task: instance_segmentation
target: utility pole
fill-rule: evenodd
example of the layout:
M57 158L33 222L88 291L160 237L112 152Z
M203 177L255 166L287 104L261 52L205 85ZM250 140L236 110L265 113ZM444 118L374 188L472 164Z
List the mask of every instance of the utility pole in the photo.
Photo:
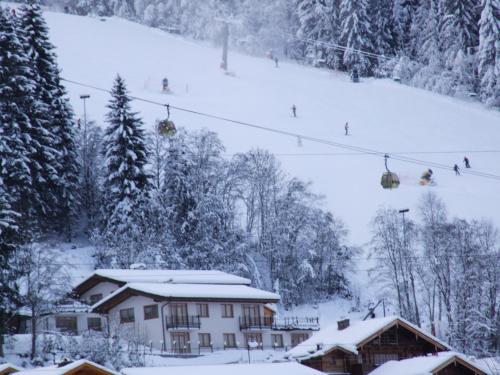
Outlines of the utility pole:
M86 104L86 100L90 98L90 95L86 94L82 94L79 98L83 100L84 112L84 122L83 137L82 164L84 184L88 181L89 177L89 170L87 152L87 127ZM88 215L88 219L90 219L90 210L88 210L87 215ZM84 202L87 203L89 202Z
M227 71L228 67L228 48L229 30L229 26L228 22L224 20L224 21L221 22L223 23L222 30L222 39L223 37L222 46L222 59L221 68L226 71Z

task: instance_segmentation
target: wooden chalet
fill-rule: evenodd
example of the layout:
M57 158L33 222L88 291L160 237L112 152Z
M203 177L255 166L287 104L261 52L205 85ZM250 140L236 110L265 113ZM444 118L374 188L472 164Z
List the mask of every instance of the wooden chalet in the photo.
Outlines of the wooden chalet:
M303 364L329 374L339 374L362 375L367 374L388 361L396 361L450 350L449 346L404 319L397 317L386 317L364 321L360 321L350 324L348 320L339 321L336 326L324 329L288 352L289 357L298 360Z
M86 360L78 360L71 362L63 362L58 365L46 367L42 367L21 371L15 374L24 375L119 375L119 374L107 368L93 362Z
M0 375L10 375L10 374L18 372L22 370L23 369L10 363L3 363L5 364L0 364Z
M418 357L397 361L389 361L371 372L370 375L419 375L423 374L442 375L488 375L488 370L480 368L478 364L474 363L461 354L450 352L445 352L434 355L423 357Z

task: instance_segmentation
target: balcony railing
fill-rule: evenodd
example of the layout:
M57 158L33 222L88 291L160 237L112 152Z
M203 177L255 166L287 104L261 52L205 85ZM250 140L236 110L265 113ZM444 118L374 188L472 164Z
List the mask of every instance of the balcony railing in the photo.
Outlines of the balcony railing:
M276 330L319 330L320 328L319 321L319 317L283 317L285 318L274 319L273 324L273 329Z
M288 330L319 330L320 327L319 322L319 318L315 317L286 317L282 318L266 317L246 317L244 316L239 318L240 330L264 329L281 330L287 331Z
M166 316L166 329L177 329L181 328L186 329L200 329L200 316L177 316Z
M240 328L240 330L259 329L271 329L273 324L273 318L271 317L250 317L244 316L239 318Z

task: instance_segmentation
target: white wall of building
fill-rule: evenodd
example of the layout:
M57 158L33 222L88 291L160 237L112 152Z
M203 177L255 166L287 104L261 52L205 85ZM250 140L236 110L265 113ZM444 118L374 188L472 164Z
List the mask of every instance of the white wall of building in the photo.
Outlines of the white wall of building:
M168 302L156 302L151 298L143 296L133 296L109 310L109 323L112 330L118 329L121 335L135 335L144 343L151 344L154 348L161 349L164 338L163 331L165 331L166 351L172 351L171 332L190 332L190 344L192 353L198 353L199 349L198 342L198 333L210 333L212 345L215 350L224 348L224 333L234 333L238 348L246 348L244 333L256 332L262 334L262 344L266 349L272 346L272 334L283 334L284 346L289 349L292 345L291 332L287 331L277 331L269 329L257 329L245 331L240 330L239 318L243 315L242 306L245 302L232 303L234 314L233 318L222 318L222 304L227 302L207 302L209 309L209 317L200 317L200 328L186 329L166 329L162 324L162 305L164 319L170 315ZM144 306L158 303L159 313L159 318L144 320ZM135 323L120 323L120 310L134 308ZM188 316L197 316L197 302L186 302ZM260 317L264 317L264 303L259 304ZM310 335L309 331L293 331L293 333L306 333Z

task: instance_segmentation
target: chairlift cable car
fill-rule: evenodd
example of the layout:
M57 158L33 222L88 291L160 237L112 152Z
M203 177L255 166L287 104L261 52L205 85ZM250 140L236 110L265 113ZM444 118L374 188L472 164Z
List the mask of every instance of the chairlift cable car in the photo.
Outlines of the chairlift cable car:
M170 120L170 108L169 103L165 105L167 112L167 118L164 120L159 121L158 126L158 133L163 136L171 136L175 135L177 131L174 122Z
M387 161L390 155L386 154L385 153L384 158L385 165L386 171L382 176L381 179L381 184L384 189L393 189L398 188L398 187L400 183L399 178L397 174L392 172L388 169Z

